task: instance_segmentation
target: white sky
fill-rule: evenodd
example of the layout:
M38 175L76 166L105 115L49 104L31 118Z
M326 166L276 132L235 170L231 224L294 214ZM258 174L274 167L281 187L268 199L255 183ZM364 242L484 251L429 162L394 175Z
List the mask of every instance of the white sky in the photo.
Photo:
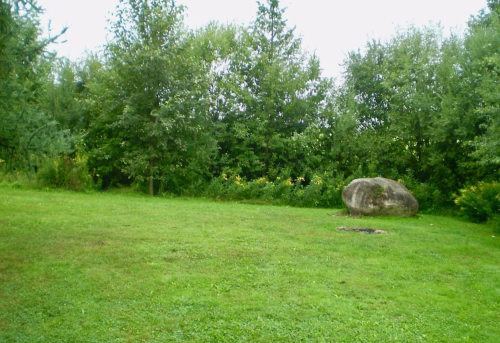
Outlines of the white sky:
M405 27L412 23L418 26L440 22L446 35L451 29L464 29L471 15L476 15L481 9L486 7L486 0L282 0L280 5L288 7L285 16L290 26L296 26L296 34L302 36L304 49L310 52L316 52L320 59L324 76L338 77L342 70L340 65L349 51L363 48L369 38L384 39L394 34L397 26ZM75 59L81 57L86 49L94 51L105 43L107 21L118 4L119 0L39 0L38 4L46 10L42 18L43 29L48 28L48 19L52 21L51 27L54 33L59 32L64 25L69 27L64 39L68 42L52 46L60 55ZM176 3L187 5L186 24L193 29L203 26L214 19L222 23L233 22L247 24L255 18L257 4L255 0L177 0Z

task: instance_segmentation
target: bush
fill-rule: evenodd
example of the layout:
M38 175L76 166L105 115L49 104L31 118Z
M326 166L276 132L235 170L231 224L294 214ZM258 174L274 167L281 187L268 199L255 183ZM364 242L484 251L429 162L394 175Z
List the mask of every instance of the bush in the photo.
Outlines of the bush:
M224 200L238 200L249 199L251 198L252 190L251 186L242 178L238 175L234 176L235 175L229 176L224 173L217 178L212 179L203 195L210 198Z
M431 185L427 183L413 182L407 182L403 179L403 184L408 188L419 204L419 210L430 210L436 207L437 203L439 200L440 191Z
M342 207L342 201L341 196L344 186L344 182L341 177L335 178L329 177L328 174L320 175L314 175L308 185L303 177L299 177L295 180L289 177L279 176L273 182L263 177L256 180L247 181L238 175L227 176L224 172L220 177L212 179L203 196L215 199L224 200L251 200L269 202L277 204L307 207Z
M0 184L10 188L28 188L33 186L33 184L30 179L28 175L24 172L20 172L16 171L8 173L4 172L0 170Z
M216 199L222 199L225 197L226 191L224 181L221 177L217 177L219 178L214 178L212 179L204 193L204 196L209 198Z
M45 160L36 175L37 185L43 187L55 187L78 191L88 190L93 188L93 177L99 178L99 175L89 175L87 168L87 161L86 156L78 154L73 158L66 156L61 156L53 160Z
M398 181L405 185L407 187L418 202L420 211L435 212L442 213L443 210L453 207L454 195L450 193L441 191L437 186L429 182L424 183L417 181L414 177L412 172L408 171L407 175L402 175Z
M455 202L460 208L461 213L466 217L473 222L481 223L490 220L497 221L500 216L500 184L496 182L490 183L486 183L480 182L478 185L467 188L460 191L460 196L455 199Z

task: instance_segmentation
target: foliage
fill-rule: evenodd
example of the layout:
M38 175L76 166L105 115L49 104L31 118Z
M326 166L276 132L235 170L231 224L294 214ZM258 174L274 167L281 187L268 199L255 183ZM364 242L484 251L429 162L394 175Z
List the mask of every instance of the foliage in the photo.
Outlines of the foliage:
M497 182L487 183L481 182L479 184L460 190L460 195L456 198L455 203L459 206L461 211L465 217L474 222L481 223L493 218L498 219L500 216L500 184Z
M99 116L90 126L90 135L92 160L96 161L96 168L100 168L99 162L112 156L112 166L104 161L103 173L109 173L117 169L127 177L140 182L148 181L150 194L155 192L154 180L174 189L179 182L185 185L190 181L205 177L215 146L209 131L210 123L205 116L208 104L203 97L208 85L206 75L206 64L193 54L192 37L183 30L181 21L182 7L176 7L173 2L164 2L141 0L122 3L113 27L114 38L106 47L107 66L97 83L89 85L98 104L103 107Z
M380 175L395 179L408 177L414 182L427 185L427 189L433 189L435 202L430 207L450 204L453 192L472 180L480 181L495 171L481 166L474 155L475 150L471 142L485 133L483 116L476 109L480 101L473 88L472 74L463 40L453 35L443 40L438 27L418 28L411 27L401 31L387 43L375 42L368 43L366 54L351 53L346 63L346 81L339 108L358 122L358 141L363 145L361 161L364 175ZM352 153L360 154L359 148Z
M51 72L43 86L43 96L41 100L41 108L45 113L49 113L51 118L58 123L58 128L70 132L75 136L85 132L89 121L87 109L85 105L85 100L88 96L85 86L88 81L85 77L85 72L86 64L79 65L65 58L59 58L53 62ZM88 65L93 57L89 56L86 62Z
M303 207L315 207L338 208L343 206L341 195L345 185L344 180L340 177L332 178L326 173L320 175L316 173L308 183L304 177L299 177L294 180L285 173L271 181L263 177L255 180L247 181L239 175L229 175L224 173L218 178L213 178L203 195L209 198L223 200L248 200L273 204L287 205Z
M319 60L314 56L309 56L302 51L300 39L294 37L294 28L288 28L284 16L285 10L281 8L278 0L268 0L267 3L259 3L255 22L240 37L239 47L232 56L228 66L234 75L231 79L234 98L233 110L220 115L226 132L219 143L225 168L239 169L247 179L255 179L265 177L275 178L281 169L289 169L293 177L297 177L305 171L300 169L301 154L294 151L293 137L304 132L308 126L316 124L323 109L330 81L321 77Z
M490 12L486 15L474 18L470 23L470 32L466 41L466 48L469 55L470 68L472 75L471 80L475 86L473 89L478 100L475 111L483 120L481 124L485 134L476 137L475 144L477 151L474 155L480 158L481 163L497 170L500 166L500 125L500 113L498 110L500 103L499 93L500 69L499 47L500 39L500 8L497 1L488 1Z
M24 170L32 173L40 164L45 156L53 156L69 150L69 133L60 129L57 122L39 106L43 95L43 85L50 70L51 57L45 53L47 45L56 40L58 36L47 39L41 39L37 20L38 12L35 1L0 1L0 46L1 50L0 57L0 159L4 160L8 170Z
M59 156L57 159L51 160L45 160L37 172L36 177L38 186L45 187L56 187L69 190L80 191L90 190L95 188L94 179L99 183L100 174L90 175L87 166L87 156L86 156L78 152L74 158L64 155Z

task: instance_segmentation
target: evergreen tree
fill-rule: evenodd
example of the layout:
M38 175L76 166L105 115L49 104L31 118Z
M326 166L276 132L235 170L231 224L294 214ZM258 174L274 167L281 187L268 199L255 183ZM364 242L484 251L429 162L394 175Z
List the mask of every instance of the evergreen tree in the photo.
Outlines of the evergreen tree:
M223 117L223 121L229 133L227 139L221 143L222 154L228 156L229 166L235 170L240 170L249 179L265 176L276 177L282 169L293 169L293 174L300 174L301 170L296 170L294 162L300 161L300 156L295 156L289 148L292 137L303 132L310 125L318 120L330 82L322 78L318 59L314 56L308 58L301 48L301 40L294 37L294 28L289 29L283 15L285 10L280 8L279 0L268 0L266 4L258 3L257 18L250 29L243 37L243 42L238 54L231 60L231 71L235 76L235 94L239 103L237 110Z
M51 69L52 55L46 53L46 46L56 40L59 35L49 39L41 39L38 21L38 8L35 1L2 1L0 3L0 71L0 159L6 162L7 170L18 169L32 171L40 164L43 158L55 156L69 148L68 132L60 130L58 123L42 110L40 103L43 96L43 86L46 82Z

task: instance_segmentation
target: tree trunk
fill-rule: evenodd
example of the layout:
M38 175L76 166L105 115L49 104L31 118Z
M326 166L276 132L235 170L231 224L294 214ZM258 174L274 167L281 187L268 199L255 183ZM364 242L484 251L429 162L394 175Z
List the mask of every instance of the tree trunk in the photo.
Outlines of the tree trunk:
M150 176L149 185L150 195L153 196L154 196L154 192L153 173L153 162L154 161L150 160Z
M262 177L265 178L266 178L266 175L268 167L268 162L269 144L269 140L267 140L264 154L264 167L262 171Z

